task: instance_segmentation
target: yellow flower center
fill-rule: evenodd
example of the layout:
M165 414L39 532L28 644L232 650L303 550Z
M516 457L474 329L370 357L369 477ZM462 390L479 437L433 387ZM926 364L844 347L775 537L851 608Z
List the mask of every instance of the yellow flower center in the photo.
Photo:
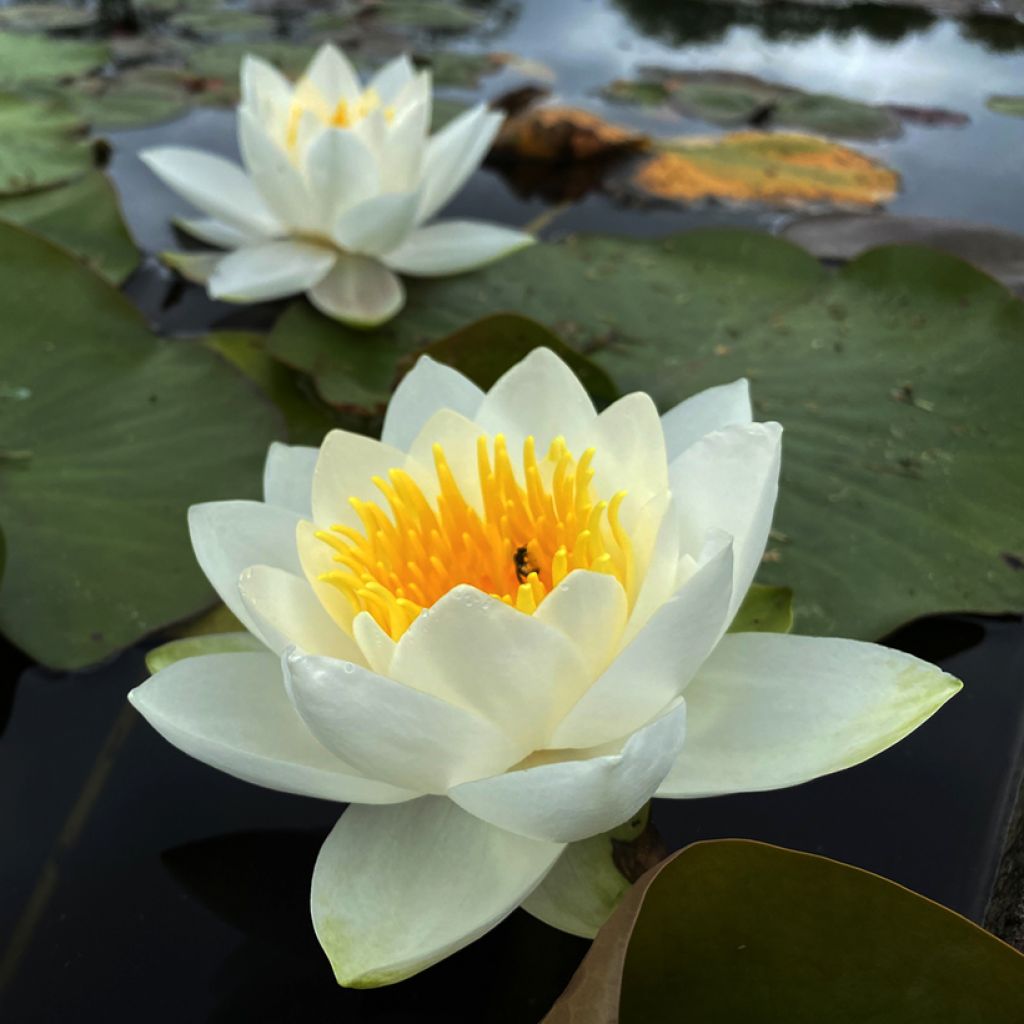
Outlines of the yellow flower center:
M348 129L382 107L382 101L375 89L366 89L354 102L340 99L332 109L322 95L311 86L297 88L291 103L286 131L287 146L293 149L297 145L302 118L307 113L311 113L322 123L328 126ZM382 114L389 124L393 121L395 114L393 106L385 106Z
M630 540L619 520L624 491L605 501L595 499L592 489L594 449L588 449L577 462L560 437L552 443L545 459L538 461L532 436L523 445L523 485L516 477L503 435L494 439L492 460L486 436L477 441L477 468L480 492L479 511L462 495L441 445L432 446L439 492L433 505L408 473L400 469L389 470L389 480L372 478L386 500L389 512L374 502L349 499L363 530L337 524L315 535L334 550L334 561L343 567L320 576L348 597L355 613L366 611L397 641L419 614L458 584L468 584L530 615L571 570L585 569L614 575L630 594L634 569Z

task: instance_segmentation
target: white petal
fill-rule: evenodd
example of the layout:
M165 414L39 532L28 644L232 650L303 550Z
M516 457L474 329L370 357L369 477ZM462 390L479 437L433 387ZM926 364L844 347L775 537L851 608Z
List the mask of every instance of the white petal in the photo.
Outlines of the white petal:
M402 379L390 399L383 424L382 441L398 449L408 450L426 422L440 409L450 409L472 420L483 399L483 392L464 375L426 356L421 356L413 367Z
M751 424L753 418L748 380L742 378L731 383L708 388L679 403L661 418L669 460L673 459L691 445L707 434L733 425Z
M475 417L484 432L493 435L502 433L506 435L514 463L525 437L534 436L538 453L544 453L555 437L562 436L577 459L586 448L596 416L593 404L583 386L569 367L549 349L541 347L533 350L499 379L485 396Z
M359 988L377 987L401 981L436 963L480 937L512 912L546 874L563 847L507 834L466 814L445 798L426 798L392 809L353 806L347 810L324 843L314 869L311 898L314 929L341 985Z
M350 635L342 630L324 608L305 578L282 570L260 565L245 569L239 579L239 589L247 610L257 623L271 650L279 655L289 646L298 645L311 653L362 663L361 650Z
M334 222L331 232L332 239L341 247L349 252L377 256L392 249L404 239L412 229L418 197L418 193L401 193L393 192L372 197L346 209Z
M158 147L140 152L140 159L168 186L204 213L243 232L265 237L273 237L283 233L283 226L272 213L252 181L241 167L222 158L198 150L178 147Z
M403 85L390 103L394 111L396 123L413 107L424 102L427 106L426 123L429 127L431 121L430 110L432 99L432 71L428 68L424 68L418 72Z
M386 252L384 262L395 271L412 276L443 276L465 272L495 261L534 243L535 239L532 235L499 225L472 221L442 221L413 232L399 245Z
M486 106L480 104L455 118L429 140L424 157L422 184L422 197L418 218L421 223L435 215L463 185L484 159L503 121L503 115L489 111Z
M405 300L405 292L400 280L384 266L372 258L341 253L331 273L309 291L308 296L313 305L326 315L352 326L370 328L390 320L401 310Z
M317 221L327 229L344 210L377 194L380 190L380 170L374 153L353 131L331 128L320 133L309 146L306 156L306 168Z
M401 787L442 794L458 783L503 771L530 752L522 744L484 718L390 679L378 676L356 665L295 651L285 656L286 677L294 705L312 733L330 750L365 773Z
M322 576L339 568L334 559L336 552L317 536L318 528L313 523L303 520L298 523L295 534L295 541L302 570L307 582L325 610L344 631L351 634L354 616L354 612L351 602L337 587L323 580Z
M242 780L276 790L330 800L369 803L390 803L412 799L418 794L366 778L323 748L310 734L290 704L284 688L279 659L269 654L217 654L184 659L160 672L129 693L129 701L164 738L188 755Z
M587 679L596 679L605 669L618 649L628 613L627 596L618 580L609 574L579 570L570 573L543 601L534 614L534 618L561 631L571 640L584 659Z
M274 441L270 446L264 468L263 485L265 503L291 509L308 519L312 513L312 485L314 469L319 455L319 449L309 446L294 446Z
M386 159L381 162L382 191L415 192L420 176L430 124L431 108L429 92L425 97L395 115L394 121L389 125L385 122L380 144L382 152L386 152ZM419 200L417 195L417 210Z
M633 734L619 752L582 759L544 764L457 786L448 793L457 804L486 821L513 832L555 842L572 842L613 828L630 818L653 794L683 747L686 713L683 700L653 722Z
M407 469L420 486L428 500L436 504L440 489L435 462L434 449L435 443L441 446L453 477L467 503L482 517L485 513L479 479L478 442L483 432L478 424L462 415L446 408L436 411L423 426L410 447Z
M246 54L242 60L240 77L241 85L241 104L254 110L262 120L268 121L285 111L291 99L292 87L288 79L274 66L264 59L252 54Z
M666 603L679 587L680 531L673 498L670 494L656 496L641 510L637 523L631 531L637 575L640 581L635 593L632 608L622 641L624 645L630 643L647 623L653 614Z
M690 724L686 746L657 795L671 797L692 797L779 789L856 765L893 745L918 727L962 687L959 682L936 667L911 656L878 645L842 639L741 633L727 635L687 690Z
M543 747L553 727L578 698L589 679L582 658L564 633L469 586L461 585L452 589L429 609L420 614L399 641L389 672L394 679L490 720L497 729L514 736L526 751Z
M321 446L313 475L312 492L313 519L320 528L328 528L337 523L361 529L361 521L351 506L350 499L354 498L363 501L382 501L383 496L372 480L375 475L387 481L389 469L403 466L406 461L405 453L367 436L337 429L327 434Z
M239 145L243 161L255 185L277 219L289 230L310 234L318 228L316 211L304 178L285 151L268 133L253 111L243 107L238 110L237 123Z
M668 464L660 418L653 401L647 393L636 392L620 398L601 413L593 426L591 445L596 447L594 487L598 493L610 496L620 490L627 490L629 500L640 508L654 496L668 490Z
M725 545L662 607L584 695L557 728L550 745L558 747L591 747L630 733L657 714L681 694L714 647L727 626L732 570L730 546Z
M234 302L269 301L295 294L313 286L329 274L338 256L332 249L309 243L285 240L268 242L235 250L220 261L207 283L211 297Z
M367 85L367 91L372 90L377 93L383 104L388 105L398 96L406 85L414 80L416 73L415 69L407 55L403 54L388 62L373 75Z
M220 597L236 617L255 635L261 636L259 629L245 607L239 591L239 582L242 572L253 565L268 565L294 573L301 573L295 542L295 533L299 517L290 510L251 501L223 501L194 505L188 511L188 522L192 545L199 565Z
M730 619L739 607L759 567L770 529L778 487L782 428L776 423L756 423L728 427L708 435L690 446L670 464L670 484L680 522L682 551L693 555L703 544L710 530L723 530L734 538L734 581Z
M232 249L256 243L262 240L261 236L250 232L245 232L213 218L197 218L175 217L173 221L174 225L194 238L211 245L227 249Z
M360 96L361 90L358 76L344 53L331 43L325 43L318 49L303 75L304 81L313 86L323 98L332 111L342 99L350 102Z
M373 673L383 676L390 676L391 665L396 647L395 641L388 635L368 612L361 612L353 618L352 629L354 638L359 647L365 662Z

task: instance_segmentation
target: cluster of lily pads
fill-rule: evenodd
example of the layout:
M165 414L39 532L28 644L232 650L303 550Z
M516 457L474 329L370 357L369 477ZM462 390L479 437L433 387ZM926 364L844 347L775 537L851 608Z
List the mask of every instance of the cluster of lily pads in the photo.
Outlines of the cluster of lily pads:
M368 64L437 31L484 30L502 16L501 7L386 2L263 12L159 0L134 7L147 32L101 37L92 11L41 5L0 8L0 314L6 327L0 339L0 632L33 658L59 670L89 666L146 637L172 635L216 603L191 554L184 516L192 504L255 497L270 442L315 443L334 425L374 435L397 385L423 354L456 369L485 391L537 347L558 352L600 407L631 391L646 391L663 410L708 387L745 377L752 381L756 419L781 421L787 438L778 511L756 585L739 613L742 629L880 638L916 616L961 609L995 613L1021 609L1024 485L1019 460L1024 432L1019 410L1024 305L984 273L951 256L915 247L883 248L833 270L791 243L750 232L700 230L655 242L584 235L533 246L467 275L409 281L404 309L370 331L340 323L298 296L276 313L267 329L170 339L156 333L120 289L141 262L102 166L109 150L99 131L173 117L196 103L234 104L240 56L251 51L294 76L322 36L362 39ZM867 935L878 918L855 919L864 906L885 907L894 942L922 928L943 931L942 954L926 966L897 944L890 955L923 972L939 1014L957 998L951 965L984 949L967 990L989 1000L988 1020L1008 1020L1021 962L996 941L888 884L836 865L753 846L697 847L649 874L608 923L552 1019L660 1019L683 985L691 1005L747 990L734 979L785 978L794 993L816 991L776 959L751 956L741 967L724 955L745 899L758 892L765 947L790 949L801 939L807 959L852 955L850 937ZM745 130L722 140L624 138L571 112L529 107L506 122L505 152L562 162L559 146L629 152L633 188L685 203L711 195L780 203L828 197L857 204L882 202L898 187L893 173L830 139L787 130L859 138L892 135L913 112L859 105L750 79L703 79L653 70L634 82L609 84L607 97ZM461 57L423 51L421 62L463 89L512 58L485 53ZM800 886L831 896L851 933L805 919L783 926ZM686 975L662 973L642 948L669 935L692 954ZM679 889L661 903L699 908L685 925L658 919L657 887ZM637 836L601 834L581 854L607 873L611 845ZM191 637L155 655L154 668L211 648ZM850 988L845 1020L873 1013L868 981ZM619 872L601 909L608 912L628 887ZM786 132L749 131L759 117ZM188 272L190 254L167 258ZM1005 113L1016 113L1013 98L997 98ZM276 39L282 23L300 42Z

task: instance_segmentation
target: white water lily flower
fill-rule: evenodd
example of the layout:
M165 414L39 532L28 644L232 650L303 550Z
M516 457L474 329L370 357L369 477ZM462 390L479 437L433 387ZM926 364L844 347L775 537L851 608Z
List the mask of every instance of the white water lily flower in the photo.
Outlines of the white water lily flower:
M421 357L389 404L381 441L336 430L317 449L274 445L266 463L265 502L231 501L195 506L189 518L195 552L215 589L266 650L190 658L163 670L130 694L134 705L173 745L232 775L270 788L351 803L323 845L312 880L312 911L315 930L341 984L373 987L406 978L471 942L520 906L558 925L557 898L543 884L569 843L618 826L653 797L694 797L788 787L857 764L905 737L958 690L960 683L928 663L880 646L850 640L725 632L761 562L776 499L781 429L775 423L753 423L746 381L706 390L660 417L647 394L629 394L598 415L575 374L550 351L538 348L485 393L457 372Z
M328 43L320 48L295 86L268 62L246 55L241 68L241 101L237 118L239 145L245 168L215 155L188 148L160 147L144 151L140 157L167 184L206 216L177 221L180 227L202 241L232 251L217 262L206 283L211 297L240 303L276 299L304 292L323 313L355 326L373 326L392 318L402 307L405 296L399 274L430 277L460 273L493 261L533 242L532 236L503 226L471 221L442 221L423 226L457 193L484 158L504 118L482 104L466 111L429 137L432 106L430 71L416 71L406 56L390 61L364 87L343 52Z

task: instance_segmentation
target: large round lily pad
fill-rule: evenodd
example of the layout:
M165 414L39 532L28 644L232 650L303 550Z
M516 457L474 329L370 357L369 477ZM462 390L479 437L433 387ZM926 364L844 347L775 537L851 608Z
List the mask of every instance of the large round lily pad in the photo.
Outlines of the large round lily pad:
M781 496L761 581L793 587L797 631L877 638L916 616L953 610L1000 612L1024 609L1024 574L1017 567L1024 550L1024 422L1020 415L1020 381L1024 375L1024 306L990 278L951 256L914 247L875 250L835 274L789 243L747 232L701 231L653 242L595 237L529 248L476 273L435 281L408 281L408 307L395 321L373 332L354 331L317 315L303 299L290 305L267 340L269 353L314 376L321 395L333 404L379 411L410 353L486 314L515 309L546 324L608 372L621 390L647 389L664 410L701 388L749 376L760 419L779 419L786 428Z
M121 284L137 266L140 258L123 222L117 197L109 181L101 171L92 171L66 186L0 199L0 220L26 227L69 250L114 284Z
M0 589L0 632L34 658L52 667L73 668L93 663L154 630L198 612L210 603L213 596L191 553L186 524L187 506L200 501L257 496L266 446L283 433L279 414L251 383L202 344L162 341L150 333L141 316L122 295L63 251L14 226L0 225L0 262L5 268L5 287L0 296L0 376L0 516L7 544L7 561Z
M85 138L86 124L58 97L24 97L14 94L0 93L0 195L27 192L69 180L85 172L96 162L94 145Z
M0 31L0 90L31 84L41 84L67 79L97 70L110 58L108 49L104 43L86 41L54 39L43 36L17 34Z

